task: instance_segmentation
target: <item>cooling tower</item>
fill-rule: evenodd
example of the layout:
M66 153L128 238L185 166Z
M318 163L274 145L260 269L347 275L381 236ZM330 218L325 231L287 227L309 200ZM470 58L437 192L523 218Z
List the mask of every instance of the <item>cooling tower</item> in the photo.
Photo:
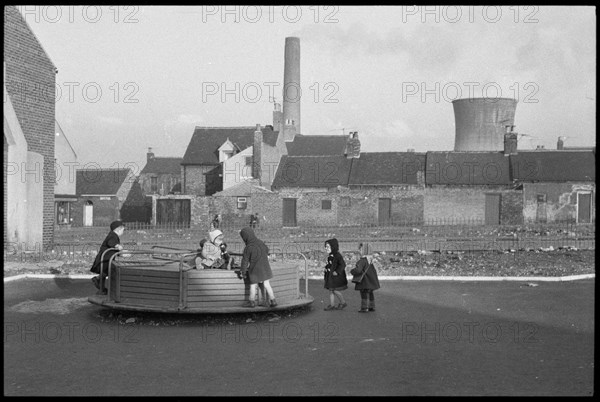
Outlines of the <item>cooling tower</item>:
M283 125L294 125L296 128L296 133L301 133L300 126L300 102L302 94L300 87L300 39L297 37L287 37L285 40L284 84L283 93Z
M456 130L454 151L502 151L504 148L504 136L507 125L514 126L514 120L517 100L509 98L469 98L453 100L453 104Z

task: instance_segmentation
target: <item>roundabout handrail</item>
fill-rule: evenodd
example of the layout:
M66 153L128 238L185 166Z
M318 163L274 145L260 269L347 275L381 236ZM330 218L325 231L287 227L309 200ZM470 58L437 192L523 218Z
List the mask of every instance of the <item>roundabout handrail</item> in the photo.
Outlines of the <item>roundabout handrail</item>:
M174 254L183 254L179 259L179 291L180 295L179 302L179 307L182 307L183 299L183 268L184 258L198 254L196 253L190 253L191 250L187 249L178 249L170 247L161 247L163 248L167 248L175 250L180 250L173 253ZM154 249L161 246L154 246L149 250L127 250L123 249L114 254L110 257L108 266L109 268L107 278L108 281L107 292L108 299L110 300L110 288L111 284L110 277L111 272L110 267L114 260L116 256L128 254L128 255L137 254L154 254ZM117 283L117 289L120 289L120 283ZM120 274L117 277L120 282Z
M271 254L282 254L283 257L287 254L298 254L303 257L305 263L305 297L309 296L308 295L308 260L306 256L302 253L298 251L289 252L287 251L272 251L274 252L269 252L269 256ZM243 256L243 253L228 253L232 256Z

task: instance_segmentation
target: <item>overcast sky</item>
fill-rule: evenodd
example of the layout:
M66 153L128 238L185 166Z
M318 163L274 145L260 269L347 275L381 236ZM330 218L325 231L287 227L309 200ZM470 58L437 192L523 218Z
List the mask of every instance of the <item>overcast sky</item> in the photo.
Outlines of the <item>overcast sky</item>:
M145 166L147 147L152 147L156 156L183 157L195 126L248 126L272 124L272 94L281 103L283 82L285 37L299 36L301 47L301 122L303 134L340 134L358 130L363 151L453 150L455 132L452 99L473 97L507 97L519 100L515 117L516 131L522 134L519 149L535 148L538 144L555 149L558 135L568 136L565 146L595 146L596 78L596 19L594 7L505 6L501 7L428 7L422 6L372 7L324 6L200 7L113 6L93 7L68 6L56 7L18 7L58 70L57 83L56 117L76 152L81 167Z

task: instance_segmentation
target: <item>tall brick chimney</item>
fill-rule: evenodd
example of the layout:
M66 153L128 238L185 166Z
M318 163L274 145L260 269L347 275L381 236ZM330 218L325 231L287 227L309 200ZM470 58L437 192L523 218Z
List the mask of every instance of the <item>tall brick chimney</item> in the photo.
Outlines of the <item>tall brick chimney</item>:
M505 126L506 130L504 137L504 156L514 155L518 154L517 153L517 148L518 134L512 130L516 127L513 125L508 125L510 126Z
M358 137L358 132L350 132L347 140L345 148L344 153L348 159L353 158L360 158L360 141Z
M301 133L300 117L301 113L300 109L301 101L300 72L300 39L297 37L287 37L285 40L284 65L283 111L283 120L285 141L293 141L294 135ZM295 126L295 133L287 128L289 124Z
M557 145L557 150L563 150L564 148L564 140L563 142L562 137L559 136L558 138Z
M149 162L152 158L153 160L155 156L153 152L152 153L152 148L150 147L148 148L147 157L147 162Z
M260 185L261 174L262 152L263 134L261 130L260 124L257 124L254 134L253 151L252 176L254 179L258 179Z

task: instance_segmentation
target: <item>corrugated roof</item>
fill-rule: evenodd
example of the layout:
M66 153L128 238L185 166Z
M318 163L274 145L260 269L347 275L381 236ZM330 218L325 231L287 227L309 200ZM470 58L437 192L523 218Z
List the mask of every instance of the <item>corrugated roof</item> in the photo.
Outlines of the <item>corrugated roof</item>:
M286 143L288 154L290 156L310 156L343 155L348 136L336 135L303 135L299 134L295 136L293 141Z
M146 164L140 173L141 174L151 173L162 174L180 174L181 170L181 166L182 158L168 157L155 157L148 160Z
M342 156L283 156L277 170L276 175L272 184L272 188L292 187L315 188L328 188L337 187L338 185L347 186L349 178L352 160Z
M215 193L212 195L216 197L245 196L250 196L254 193L260 192L261 193L271 193L271 191L264 187L260 186L258 180L254 179L248 179L224 190Z
M513 179L521 181L564 182L565 181L595 181L595 151L589 151L557 150L539 151L520 151L515 155L510 155L510 166Z
M488 185L511 184L509 164L509 158L504 155L503 152L427 152L426 161L425 181L427 185L437 184L452 185Z
M219 163L218 148L228 139L241 150L243 150L253 145L256 126L249 127L196 127L181 163L186 165L190 164L199 165L214 165ZM271 146L275 146L279 132L273 130L271 126L261 127L263 135L263 142Z
M76 195L115 195L123 183L130 173L130 169L81 169L76 171Z
M388 185L417 184L417 171L424 171L426 158L425 154L410 152L373 152L371 153L361 153L359 158L353 159L349 181L349 185Z

